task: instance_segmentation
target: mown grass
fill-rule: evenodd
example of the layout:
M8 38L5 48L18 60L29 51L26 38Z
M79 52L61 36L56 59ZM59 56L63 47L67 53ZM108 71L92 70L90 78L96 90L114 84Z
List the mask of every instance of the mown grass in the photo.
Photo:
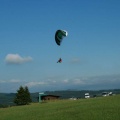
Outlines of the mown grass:
M45 103L35 103L30 105L13 107L7 108L1 108L0 111L0 120L120 120L120 95L116 95L114 96L104 97L87 99L73 100L65 100L53 101Z

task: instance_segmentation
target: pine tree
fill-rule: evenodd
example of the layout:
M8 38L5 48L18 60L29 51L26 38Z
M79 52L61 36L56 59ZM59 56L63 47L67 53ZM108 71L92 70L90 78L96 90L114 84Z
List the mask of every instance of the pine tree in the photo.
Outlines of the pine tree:
M25 90L26 98L27 104L31 103L32 101L30 95L30 93L27 86L26 85Z
M30 97L30 93L28 89L28 87L22 88L24 87L20 86L19 90L17 90L16 96L14 100L14 103L18 105L26 105L30 103L32 101Z

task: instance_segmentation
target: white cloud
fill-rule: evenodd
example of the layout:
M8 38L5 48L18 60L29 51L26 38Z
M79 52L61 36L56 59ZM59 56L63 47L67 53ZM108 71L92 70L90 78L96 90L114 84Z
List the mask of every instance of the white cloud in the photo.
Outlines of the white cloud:
M84 85L85 84L84 80L78 79L79 78L75 79L74 79L73 83L77 85Z
M9 80L0 80L0 83L20 83L20 80L16 79L13 79Z
M6 54L5 61L7 64L21 64L27 62L29 62L33 60L32 57L28 56L29 57L22 57L18 54L8 54L7 56Z
M68 83L69 81L70 80L67 79L63 80L63 83Z
M33 87L40 85L44 85L48 83L45 82L29 82L25 84L25 86L32 87Z
M37 81L26 81L18 79L2 80L0 80L0 87L1 91L5 91L9 92L13 91L16 92L16 91L21 85L24 86L28 86L30 90L30 91L35 92L41 91L54 90L52 91L56 90L73 89L89 89L93 90L98 89L114 89L119 88L120 82L120 74L116 75L109 75L93 76L78 77L68 78L59 77L61 78L54 77L50 78L47 79L47 78Z
M12 83L19 83L20 81L21 80L13 79L9 81Z
M95 76L81 77L69 78L71 79L67 78L63 78L59 79L54 78L40 81L32 81L24 83L24 85L29 87L32 88L39 88L39 87L44 89L48 89L48 88L50 89L55 88L55 89L59 88L63 89L62 88L66 89L69 88L86 88L87 86L87 89L92 86L92 89L95 89L93 88L97 89L98 85L101 89L102 88L105 86L107 89L107 87L109 88L110 86L110 89L112 84L114 88L117 84L118 83L120 83L120 75L107 75L105 76ZM12 81L15 82L14 80L11 80L12 83ZM17 80L15 81L17 82Z

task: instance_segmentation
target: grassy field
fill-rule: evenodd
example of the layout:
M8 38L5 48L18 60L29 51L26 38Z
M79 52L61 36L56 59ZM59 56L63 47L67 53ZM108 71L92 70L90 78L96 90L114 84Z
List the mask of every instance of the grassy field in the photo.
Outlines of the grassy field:
M0 120L120 120L120 95L114 95L116 96L103 97L86 99L72 100L64 100L54 101L43 103L35 103L30 105L13 107L7 108L1 108L0 111Z

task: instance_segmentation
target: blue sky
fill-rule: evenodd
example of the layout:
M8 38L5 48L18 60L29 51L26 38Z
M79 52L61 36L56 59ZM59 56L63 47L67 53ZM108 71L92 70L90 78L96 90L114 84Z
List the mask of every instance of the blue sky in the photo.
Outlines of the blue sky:
M120 2L119 0L74 0L31 0L0 0L0 92L15 92L21 85L29 87L30 92L37 92L49 90L60 90L75 89L79 90L88 89L109 89L120 88L120 6L119 8ZM57 29L68 30L68 35L63 41L60 47L55 43L54 36ZM63 62L60 64L55 63L61 56Z

